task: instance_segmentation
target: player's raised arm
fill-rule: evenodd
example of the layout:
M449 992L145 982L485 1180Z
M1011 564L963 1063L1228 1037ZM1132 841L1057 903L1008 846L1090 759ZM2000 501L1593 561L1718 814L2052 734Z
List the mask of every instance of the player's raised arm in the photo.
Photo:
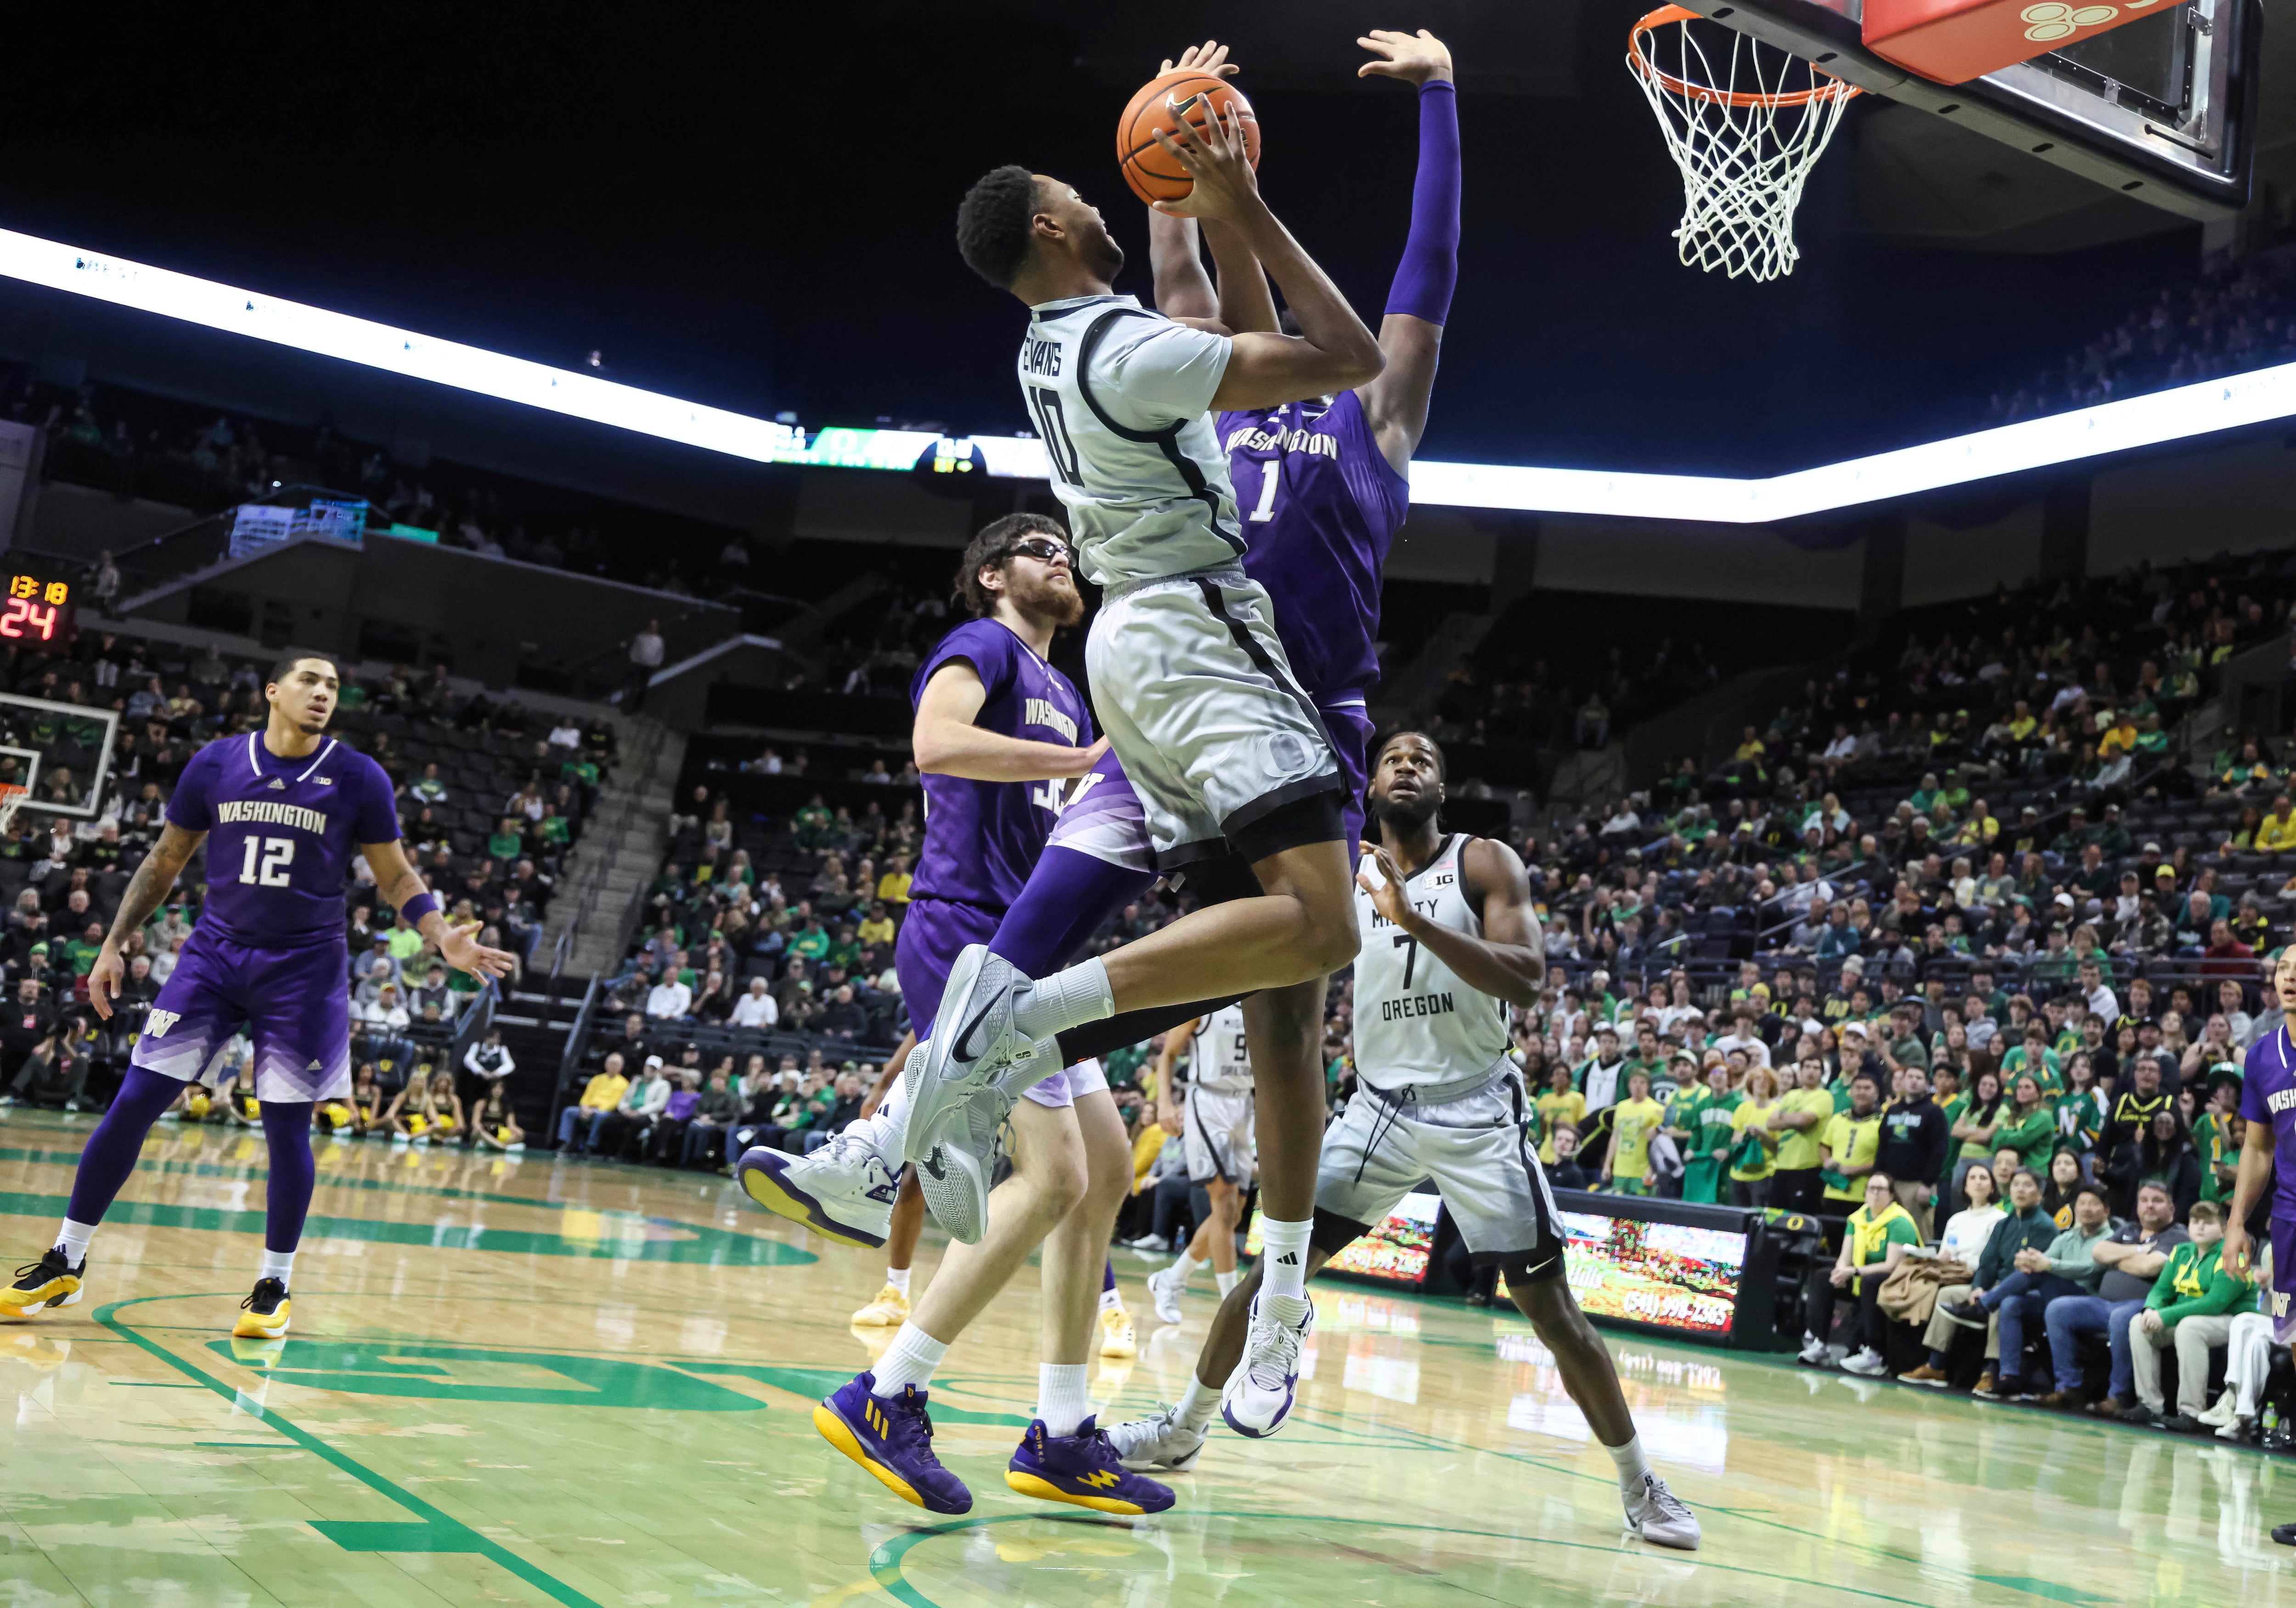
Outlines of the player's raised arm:
M1201 133L1185 123L1172 135L1158 130L1154 137L1190 175L1192 193L1178 202L1156 202L1156 210L1232 228L1242 246L1258 259L1282 291L1302 332L1297 337L1259 332L1238 333L1210 405L1213 410L1269 406L1361 386L1379 375L1386 361L1375 340L1335 286L1268 209L1260 196L1244 148L1240 115L1215 116Z
M1461 854L1462 874L1470 900L1480 899L1483 937L1431 922L1407 901L1402 872L1387 848L1365 842L1361 848L1374 856L1384 883L1377 885L1359 872L1357 882L1370 894L1380 914L1439 958L1470 987L1525 1009L1537 1002L1545 977L1543 942L1532 907L1526 871L1513 849L1493 840L1476 839Z
M127 938L140 930L162 904L208 834L167 823L158 841L136 868L89 973L88 997L100 1017L108 1020L124 980L125 969L122 949Z
M1070 778L1086 774L1108 749L1104 736L1086 749L1023 739L988 730L975 724L987 698L987 689L977 670L967 660L953 660L934 671L919 699L913 727L913 753L920 772L989 782L1018 782Z
M1449 52L1423 29L1415 35L1374 29L1357 42L1381 58L1364 64L1357 76L1390 78L1414 84L1419 93L1419 153L1409 235L1390 292L1378 339L1387 365L1379 377L1359 390L1360 399L1382 452L1399 472L1405 469L1423 435L1445 322L1456 283L1460 223L1461 160L1456 93Z
M455 928L447 922L437 900L406 857L401 840L361 845L361 851L374 876L377 896L413 921L422 936L435 945L446 964L477 977L492 978L508 974L516 958L506 951L481 946L469 931Z

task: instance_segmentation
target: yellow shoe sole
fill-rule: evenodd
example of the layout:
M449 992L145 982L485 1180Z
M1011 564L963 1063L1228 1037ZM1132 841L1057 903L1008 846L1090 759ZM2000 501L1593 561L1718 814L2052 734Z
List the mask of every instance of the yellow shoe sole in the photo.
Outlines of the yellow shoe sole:
M69 1283L70 1288L62 1293L46 1295L38 1300L23 1300L20 1304L0 1298L0 1319L20 1319L29 1318L45 1311L78 1303L82 1297L81 1288L76 1278L59 1282ZM24 1293L10 1292L12 1295Z
M922 1509L927 1505L912 1486L893 1471L872 1458L861 1442L842 1419L825 1402L816 1405L812 1416L816 1430L829 1444L873 1476L896 1495Z
M283 1301L273 1316L266 1319L250 1311L244 1314L234 1324L233 1337L240 1339L275 1340L284 1336L290 1330L290 1304Z
M1035 1498L1076 1505L1116 1514L1142 1515L1147 1511L1136 1503L1118 1498L1085 1496L1064 1491L1034 1474L1008 1470L1004 1475L1008 1486L1019 1494Z

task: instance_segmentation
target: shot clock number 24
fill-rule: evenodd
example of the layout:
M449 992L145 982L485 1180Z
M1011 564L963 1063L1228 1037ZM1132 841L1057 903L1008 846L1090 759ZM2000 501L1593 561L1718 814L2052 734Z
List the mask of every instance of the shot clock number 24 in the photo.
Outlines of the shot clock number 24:
M71 587L68 582L44 580L32 575L17 573L8 579L4 610L0 610L0 639L53 643L70 636L71 628Z

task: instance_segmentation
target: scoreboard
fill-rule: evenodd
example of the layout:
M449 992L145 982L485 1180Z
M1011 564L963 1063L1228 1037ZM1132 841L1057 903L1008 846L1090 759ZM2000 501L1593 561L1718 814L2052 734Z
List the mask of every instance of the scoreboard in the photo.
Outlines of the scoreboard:
M8 572L4 606L0 608L0 640L46 644L69 642L75 631L75 589L72 583L16 570Z

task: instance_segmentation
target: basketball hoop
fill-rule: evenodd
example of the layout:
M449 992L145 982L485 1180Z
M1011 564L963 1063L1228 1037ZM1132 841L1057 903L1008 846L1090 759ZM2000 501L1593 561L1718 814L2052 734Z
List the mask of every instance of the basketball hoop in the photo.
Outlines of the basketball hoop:
M4 835L12 827L18 810L29 796L29 786L0 783L0 835Z
M1800 254L1792 238L1792 219L1807 176L1825 148L1847 104L1861 91L1790 53L1733 30L1727 62L1721 72L1690 25L1707 21L1680 5L1668 4L1642 16L1630 31L1628 63L1655 112L1685 185L1685 209L1675 234L1684 265L1767 281L1790 274Z

